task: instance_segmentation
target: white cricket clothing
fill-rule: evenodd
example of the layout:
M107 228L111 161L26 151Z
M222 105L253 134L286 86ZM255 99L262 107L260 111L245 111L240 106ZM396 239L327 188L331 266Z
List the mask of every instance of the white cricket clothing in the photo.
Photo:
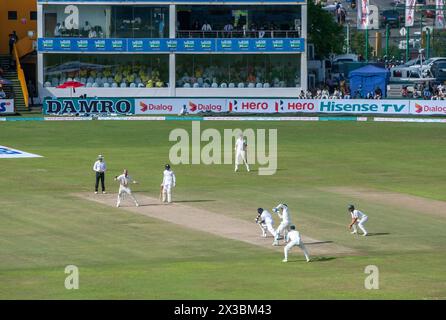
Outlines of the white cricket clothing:
M270 233L273 237L275 236L275 232L274 227L273 228L274 222L271 213L266 210L264 210L260 216L260 220L264 222L260 224L263 230L265 236L266 234L266 230L270 232Z
M102 161L97 160L94 164L93 167L93 171L98 172L105 172L106 170L106 165L104 161L100 162Z
M282 209L282 213L278 212L279 217L281 218L282 222L291 223L290 215L287 206L283 204L280 204L274 208L278 210Z
M162 186L171 185L175 186L176 182L176 180L174 172L170 170L164 170L163 175L163 179Z
M351 214L352 218L357 218L357 220L355 224L353 224L353 232L356 233L357 233L357 229L356 225L360 228L363 233L363 234L367 235L367 231L364 226L364 225L368 220L368 216L366 215L362 212L358 210L354 210Z
M283 204L279 204L275 209L279 210L282 209L282 213L281 214L278 210L278 214L281 219L281 223L280 224L275 232L275 240L278 241L281 234L284 233L286 238L287 231L288 233L288 228L291 224L290 214L289 213L288 208L287 206Z
M273 224L273 220L272 216L270 212L266 210L263 210L262 214L260 215L261 221L265 221L265 223L269 223Z
M250 171L249 166L247 162L246 155L246 144L243 138L238 138L236 141L235 148L236 152L235 161L235 171L238 171L238 166L241 164L245 164L247 171Z
M245 142L243 138L238 138L236 141L235 146L237 154L238 153L242 151L245 151Z
M136 199L133 195L130 188L128 186L133 180L130 176L123 174L119 175L116 179L120 184L117 200L117 207L119 207L122 199L123 199L124 195L124 194L128 194L132 199L137 207L139 205Z
M287 261L288 257L288 254L290 250L293 246L299 246L302 250L305 256L307 262L311 260L305 246L301 240L300 233L296 230L292 230L287 234L286 239L288 243L284 248L284 261Z
M166 168L163 173L163 181L161 185L162 187L163 185L162 196L162 201L165 202L171 203L172 201L172 187L175 187L176 183L176 178L174 172L171 170L167 170Z
M360 220L364 217L367 217L364 213L360 211L355 209L355 211L354 209L352 213L351 211L351 214L352 218L358 218L356 219Z
M300 233L296 230L292 230L290 231L289 231L286 237L287 242L295 242L300 243L301 241Z

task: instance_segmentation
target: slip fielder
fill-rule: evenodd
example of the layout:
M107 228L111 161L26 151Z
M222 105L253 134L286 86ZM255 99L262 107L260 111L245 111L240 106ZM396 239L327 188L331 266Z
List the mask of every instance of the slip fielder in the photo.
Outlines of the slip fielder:
M291 224L290 215L288 210L288 206L285 204L280 204L273 208L273 212L278 214L278 215L281 220L281 222L275 232L275 238L273 244L274 245L279 245L279 239L281 234L284 233L284 239L286 239L286 235L288 231L288 228Z
M247 162L246 155L247 148L247 144L242 134L240 134L238 139L236 140L235 147L235 154L236 152L235 161L235 173L236 171L237 173L239 164L241 164L240 159L244 165L245 164L247 170L249 173L250 169L249 166Z
M271 213L266 210L265 211L262 207L257 209L258 214L255 220L255 221L260 227L262 231L262 237L266 237L267 235L266 231L269 231L274 238L275 234L274 227L273 228L274 222Z
M283 262L288 262L288 254L290 250L293 246L299 246L302 250L305 256L307 262L310 262L310 258L308 252L301 239L300 234L297 230L296 230L294 225L290 225L290 230L286 236L286 240L288 243L284 248L284 257Z
M176 178L174 173L171 169L169 164L165 164L165 169L163 173L163 180L161 184L162 190L162 202L165 203L171 203L172 201L172 187L176 187Z
M124 194L128 194L133 200L137 208L139 205L137 201L133 195L130 188L129 187L130 182L134 184L138 181L134 181L128 174L128 170L124 168L123 174L119 175L121 176L116 176L114 180L119 182L120 183L117 200L117 207L120 207L121 200L123 199L124 195Z
M368 221L368 216L366 215L362 212L356 209L355 209L354 205L349 204L348 209L349 213L350 212L352 220L348 227L351 229L353 228L352 234L358 234L357 230L357 226L360 228L363 233L363 236L367 236L367 232L364 226L364 223Z

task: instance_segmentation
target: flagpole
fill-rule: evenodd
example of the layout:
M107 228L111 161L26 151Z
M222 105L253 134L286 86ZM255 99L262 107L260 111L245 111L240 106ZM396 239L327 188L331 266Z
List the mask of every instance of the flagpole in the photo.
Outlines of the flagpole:
M406 63L409 59L409 39L410 27L406 27Z
M367 25L365 32L366 32L365 37L366 37L365 50L365 59L366 63L368 63L369 57L368 58L369 50L369 34L368 27Z

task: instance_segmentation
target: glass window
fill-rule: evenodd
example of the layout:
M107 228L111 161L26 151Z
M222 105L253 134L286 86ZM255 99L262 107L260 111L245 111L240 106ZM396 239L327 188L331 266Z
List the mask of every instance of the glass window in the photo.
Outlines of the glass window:
M78 81L82 83L87 87L123 88L136 87L142 88L161 87L166 87L168 83L168 55L132 55L122 54L118 55L110 54L95 55L79 54L46 54L44 57L44 77L45 81L44 86L49 87L55 87L67 81Z
M17 20L17 11L8 11L8 20Z
M293 5L278 5L252 6L246 5L210 6L179 5L177 8L177 37L248 37L252 38L263 37L299 37L301 25L301 6Z
M300 87L300 55L296 54L258 54L230 55L183 55L177 54L176 59L177 64L176 71L177 87L188 88L204 88L208 87L217 88L226 88L230 87L247 88L258 88L277 87L281 88L290 87Z
M45 37L78 37L101 38L161 38L168 37L168 6L138 6L118 5L114 6L108 5L103 6L95 5L44 5L45 31Z

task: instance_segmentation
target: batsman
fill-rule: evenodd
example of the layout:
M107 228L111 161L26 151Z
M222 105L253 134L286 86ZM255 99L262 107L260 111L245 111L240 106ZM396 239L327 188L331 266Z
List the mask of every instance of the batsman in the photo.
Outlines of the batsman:
M165 169L163 173L163 180L161 185L162 191L161 189L162 195L162 202L165 203L171 203L172 201L172 188L176 186L176 178L174 173L171 169L170 165L166 163L165 168Z

